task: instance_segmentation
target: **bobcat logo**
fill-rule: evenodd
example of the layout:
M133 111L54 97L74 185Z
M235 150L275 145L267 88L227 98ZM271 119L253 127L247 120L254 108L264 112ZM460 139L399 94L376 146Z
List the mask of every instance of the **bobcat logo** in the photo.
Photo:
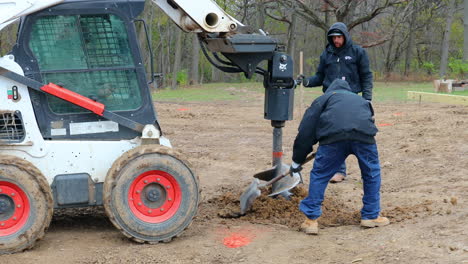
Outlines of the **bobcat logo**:
M279 70L284 72L285 71L287 70L287 64L281 64L280 62L279 66Z

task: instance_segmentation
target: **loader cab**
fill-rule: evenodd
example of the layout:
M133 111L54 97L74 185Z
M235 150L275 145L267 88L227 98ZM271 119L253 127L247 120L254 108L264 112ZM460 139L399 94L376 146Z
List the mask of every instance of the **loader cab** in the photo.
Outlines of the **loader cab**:
M106 109L143 124L157 124L156 113L154 109L138 44L134 20L143 10L145 2L140 0L102 1L73 0L30 15L21 20L17 43L12 52L16 60L21 66L26 76L46 84L54 83L104 104ZM113 122L104 120L95 114L55 97L39 93L30 89L31 100L39 127L44 139L76 139L109 140L130 139L140 135L138 133Z

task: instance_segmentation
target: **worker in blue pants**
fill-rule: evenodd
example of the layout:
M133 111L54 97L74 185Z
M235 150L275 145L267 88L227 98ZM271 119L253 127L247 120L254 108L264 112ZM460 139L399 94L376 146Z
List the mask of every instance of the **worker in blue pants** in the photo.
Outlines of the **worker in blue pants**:
M322 96L318 97L306 111L300 124L298 134L294 142L291 171L298 174L302 169L301 165L305 160L306 156L313 150L313 145L319 143L313 167L310 173L309 195L300 203L299 209L305 214L306 218L300 229L308 234L318 234L318 224L317 219L322 215L321 207L324 197L325 190L329 181L349 155L355 155L358 160L364 187L363 206L361 212L361 226L368 227L384 226L389 224L388 218L380 216L380 191L381 177L379 160L375 136L378 131L374 123L372 106L370 102L352 92L348 82L336 78Z

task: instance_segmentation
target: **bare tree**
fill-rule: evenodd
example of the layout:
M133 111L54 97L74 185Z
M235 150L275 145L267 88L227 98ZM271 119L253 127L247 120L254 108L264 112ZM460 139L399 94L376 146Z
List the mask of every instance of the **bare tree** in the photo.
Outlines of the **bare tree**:
M386 36L389 40L385 53L386 53L385 64L385 72L387 76L392 72L396 64L399 60L402 54L405 47L404 44L410 33L401 30L403 24L411 14L410 9L408 4L403 10L396 8L393 11L390 18L391 33ZM397 34L399 32L402 34Z
M308 21L316 26L321 28L326 31L329 26L321 17L319 13L324 11L335 14L336 21L344 22L350 30L356 26L365 22L368 22L384 12L387 8L408 2L410 0L374 0L370 1L354 0L321 0L322 5L317 5L317 0L282 0L279 2L290 3L294 2L297 3L299 7L299 14ZM326 10L322 10L324 4L326 4Z
M337 21L342 21L350 28L354 42L368 49L372 67L377 77L390 73L408 74L422 70L428 73L437 73L441 56L442 36L446 24L440 25L441 18L446 21L447 7L450 0L259 0L217 0L221 7L246 25L263 29L280 42L286 44L288 54L294 55L300 50L304 52L305 58L304 62L305 72L313 72L318 64L319 56L326 41L326 32L331 24ZM214 68L210 69L209 63L202 56L196 64L197 47L193 39L183 37L187 45L182 44L182 55L176 72L176 64L177 36L172 25L159 10L155 8L153 16L150 12L144 16L152 27L152 38L156 70L168 76L173 72L174 78L165 78L165 84L170 86L178 71L184 69L190 73L189 78L190 83L200 82L204 76L204 81L239 80L239 75L226 75ZM468 37L464 37L466 45L461 38L449 40L451 49L465 47L464 56L468 57ZM453 23L459 27L463 16L460 9L455 9ZM468 35L468 12L464 22L466 29L464 34ZM458 6L462 7L468 0L456 0ZM199 66L197 79L195 75L197 65ZM186 52L192 56L183 56Z
M256 22L257 28L262 29L264 29L265 23L265 9L264 2L261 0L257 0L256 7L256 11L257 15L256 16L257 20Z
M405 62L404 75L407 76L409 75L411 64L412 53L414 42L415 36L414 38L415 26L416 17L417 19L416 13L418 9L417 5L417 1L415 0L411 4L410 3L412 10L408 23L409 34L407 44L405 56Z
M440 67L439 74L440 78L445 78L447 73L447 69L449 48L449 43L450 39L451 29L453 18L453 14L455 10L456 6L456 0L450 0L448 8L446 23L442 45L442 51Z
M464 54L463 58L465 62L468 62L468 0L464 0Z
M291 20L289 24L288 33L287 53L291 56L294 57L295 52L295 48L296 30L296 26L297 16L295 12L295 9L292 9L291 16Z
M350 30L363 23L370 21L381 14L382 14L389 8L407 3L411 0L374 0L370 1L356 0L286 0L280 0L279 3L290 8L295 5L297 5L297 14L308 22L326 32L330 26L329 17L328 15L322 16L322 13L333 14L336 21L345 23ZM380 44L388 40L387 38L370 41L372 42ZM371 42L370 46L377 45L372 43ZM361 43L365 47L365 43Z
M199 76L199 72L200 52L200 47L198 37L196 34L193 34L192 41L192 58L191 65L190 78L190 82L189 82L191 85L200 83L199 82L198 77Z
M177 27L173 27L176 32L177 37L176 38L175 57L174 61L174 65L172 73L172 81L171 88L176 90L177 86L177 75L180 69L181 60L182 52L182 31Z

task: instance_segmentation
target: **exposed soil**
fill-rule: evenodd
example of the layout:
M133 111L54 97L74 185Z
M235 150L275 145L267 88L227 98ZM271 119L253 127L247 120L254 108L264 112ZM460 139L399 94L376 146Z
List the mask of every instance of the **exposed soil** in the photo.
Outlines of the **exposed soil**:
M380 131L377 137L382 169L382 214L390 218L392 225L373 229L363 229L359 226L362 191L359 168L354 156L347 159L349 177L342 183L329 185L326 193L318 236L309 236L297 231L304 218L298 209L298 203L307 194L308 174L312 165L306 165L303 173L305 184L295 189L291 200L269 198L264 190L246 216L236 217L239 210L239 196L252 180L252 174L271 168L272 129L269 122L263 119L263 95L259 94L249 101L194 103L156 103L162 129L175 148L184 154L200 178L202 197L199 213L191 225L182 235L171 242L154 245L133 243L113 227L101 208L56 211L50 228L43 239L32 249L19 254L0 256L0 263L265 263L468 263L468 132L468 107L437 104L397 103L375 103L376 119ZM283 132L284 162L290 163L292 145L299 122L297 113L294 121L287 122Z
M252 206L252 208L245 216L240 216L240 220L247 221L251 223L272 224L278 224L287 226L297 230L304 219L302 214L299 210L298 205L301 200L307 196L307 190L302 185L292 190L293 195L287 200L280 196L275 198L268 197L265 193L256 199ZM331 197L323 202L323 213L321 218L320 225L327 226L334 226L358 224L360 220L359 215L359 211L351 208L345 203ZM238 218L240 214L239 198L242 193L235 193L229 192L207 201L220 209L217 216L224 218Z

